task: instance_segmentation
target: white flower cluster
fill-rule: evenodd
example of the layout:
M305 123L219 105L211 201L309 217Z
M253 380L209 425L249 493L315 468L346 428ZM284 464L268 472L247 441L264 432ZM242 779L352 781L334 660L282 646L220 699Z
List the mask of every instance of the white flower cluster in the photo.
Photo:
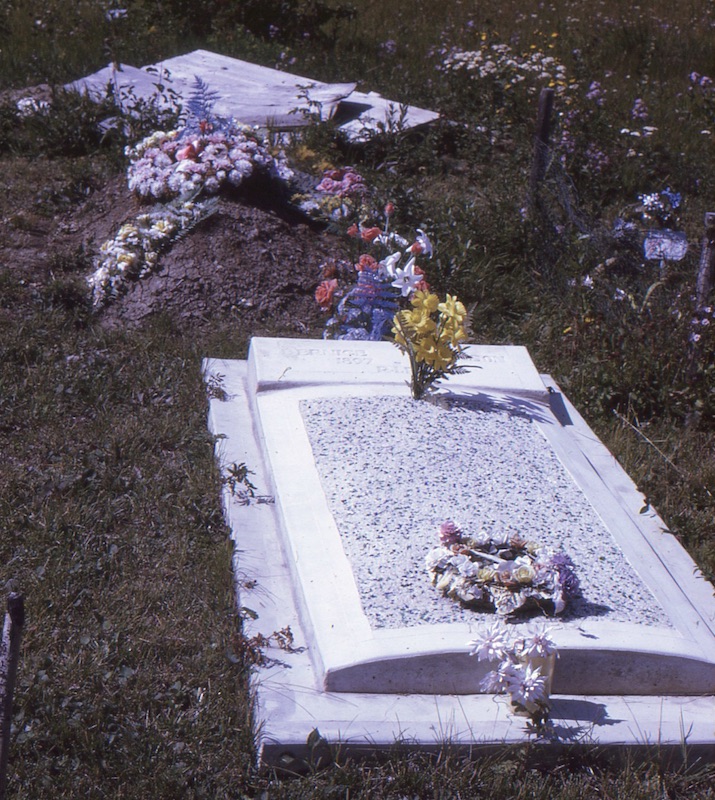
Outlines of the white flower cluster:
M489 625L473 640L468 643L469 655L476 655L479 661L498 661L500 665L485 676L480 685L484 692L508 694L516 708L524 711L536 722L543 722L548 715L550 686L557 649L555 644L548 636L548 629L542 625L535 627L525 637L512 638L503 626L495 621Z
M191 196L201 191L215 195L224 184L239 185L257 170L287 181L294 175L287 165L284 153L272 154L255 129L234 124L227 130L193 134L176 131L157 131L136 145L125 150L130 162L127 173L129 188L140 196L161 199Z
M440 68L445 71L457 72L464 71L474 78L484 78L491 77L503 80L508 85L514 86L530 79L545 82L559 94L576 88L576 84L568 82L566 68L553 57L536 50L523 55L516 54L508 44L489 44L485 42L479 50L469 51L452 48L443 61ZM532 93L536 91L536 86L530 86L528 91Z
M160 252L164 249L183 232L193 227L210 212L214 204L188 201L174 201L158 209L140 215L132 222L122 225L115 237L103 243L100 248L100 254L95 261L95 271L87 279L92 292L93 304L98 306L121 293L127 280L141 278L156 268Z

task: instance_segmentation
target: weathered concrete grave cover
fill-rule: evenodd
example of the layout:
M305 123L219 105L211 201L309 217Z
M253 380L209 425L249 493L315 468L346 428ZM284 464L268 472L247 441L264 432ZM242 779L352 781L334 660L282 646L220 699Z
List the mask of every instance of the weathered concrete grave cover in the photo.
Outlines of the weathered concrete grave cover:
M403 130L428 124L438 118L438 113L412 106L402 106L373 92L356 92L356 82L330 84L204 50L197 50L158 63L138 68L128 65L111 64L95 73L67 84L65 88L85 93L99 101L105 98L108 86L112 87L116 102L129 114L139 99L163 109L175 110L177 98L182 105L193 93L197 76L220 95L214 105L215 114L234 118L246 124L279 128L299 128L309 124L317 107L324 119L332 119L351 141L361 141L372 132L378 132L399 120L399 128Z
M446 739L466 744L520 740L525 729L494 696L479 694L479 681L491 666L468 656L466 643L492 614L465 610L435 592L427 577L423 558L436 543L436 527L450 517L469 531L498 529L519 532L573 558L582 583L582 597L553 622L552 634L561 652L554 679L553 723L565 738L584 735L602 743L680 742L685 725L691 741L710 748L715 741L715 606L712 588L572 406L547 377L539 376L524 348L470 346L469 372L446 380L439 403L415 402L409 397L407 360L391 344L254 338L247 362L207 360L206 378L224 390L211 400L211 427L223 469L245 462L259 491L276 499L273 505L225 493L226 511L235 536L240 604L259 615L246 629L266 636L290 625L299 653L268 648L271 664L256 671L262 757L270 761L287 749L297 753L314 727L329 739L362 748L407 739L425 747Z

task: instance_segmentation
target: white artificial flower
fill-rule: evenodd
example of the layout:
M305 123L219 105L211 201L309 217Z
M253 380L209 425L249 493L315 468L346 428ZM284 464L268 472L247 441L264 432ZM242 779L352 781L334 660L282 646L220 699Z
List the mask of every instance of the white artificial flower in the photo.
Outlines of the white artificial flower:
M414 256L407 263L404 268L395 267L394 272L394 279L391 285L396 288L400 289L402 297L407 297L415 291L418 285L423 279L423 275L415 271L416 264Z
M546 679L541 673L540 668L535 668L528 664L522 665L510 664L505 674L508 685L507 690L513 701L531 710L541 703L545 703L548 699L546 691Z
M425 558L426 565L428 570L443 569L450 561L453 555L451 551L443 547L436 547L429 552Z
M555 642L548 635L553 628L542 623L534 626L530 632L529 636L524 638L521 643L520 654L528 658L546 658L556 653L557 649Z
M419 246L418 253L423 253L431 258L433 254L433 246L427 234L421 229L417 229L417 235L415 244Z
M470 648L469 655L476 655L479 661L487 660L490 661L500 661L506 658L511 646L508 635L503 626L498 621L494 620L486 626L484 630L473 640L466 645Z
M398 234L393 232L380 234L375 240L377 242L386 247L393 244L403 248L406 248L409 244L408 240Z
M386 258L379 262L379 269L382 276L388 277L394 279L396 266L402 255L400 252L396 252L386 257Z

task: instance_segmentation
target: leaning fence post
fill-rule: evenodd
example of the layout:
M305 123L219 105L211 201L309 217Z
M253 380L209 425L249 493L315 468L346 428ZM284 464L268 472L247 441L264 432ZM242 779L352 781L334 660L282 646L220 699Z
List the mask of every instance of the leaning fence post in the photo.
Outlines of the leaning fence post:
M545 176L547 166L551 120L554 98L554 88L542 88L539 97L536 132L534 139L534 146L529 194L529 204L532 211L537 207L540 186Z
M6 792L7 769L8 763L14 686L19 656L20 639L24 622L24 599L22 595L17 593L12 593L8 596L6 613L0 646L0 800L4 800Z
M706 306L712 287L715 268L715 212L706 212L704 219L705 232L702 241L701 254L696 284L696 307L698 311Z

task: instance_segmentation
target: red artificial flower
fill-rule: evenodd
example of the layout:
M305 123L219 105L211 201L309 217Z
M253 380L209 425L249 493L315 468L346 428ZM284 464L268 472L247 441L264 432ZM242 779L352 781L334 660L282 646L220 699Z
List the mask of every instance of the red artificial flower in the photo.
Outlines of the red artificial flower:
M360 272L364 270L371 271L376 271L378 268L378 263L375 258L368 254L364 254L359 257L358 263L355 266L357 271Z
M333 302L333 297L338 285L338 280L334 278L329 280L325 280L320 283L316 289L315 294L315 298L322 310L329 310Z
M358 227L356 224L352 224L348 229L347 232L348 236L354 237L358 236L360 232Z
M378 227L372 227L368 228L363 228L361 232L361 237L364 241L369 242L373 241L382 234L382 230Z

